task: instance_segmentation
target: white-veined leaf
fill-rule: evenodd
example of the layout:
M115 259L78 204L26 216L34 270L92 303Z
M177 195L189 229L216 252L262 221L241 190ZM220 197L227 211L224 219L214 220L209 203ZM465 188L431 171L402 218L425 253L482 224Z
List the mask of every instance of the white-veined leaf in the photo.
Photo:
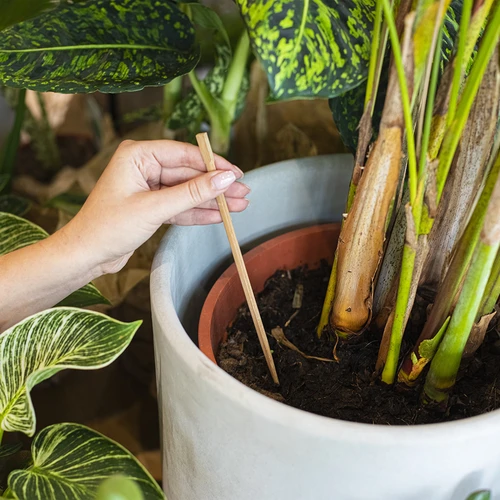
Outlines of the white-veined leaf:
M31 389L37 384L66 368L85 370L96 369L106 366L116 359L127 347L142 322L123 323L96 312L70 308L54 308L35 314L7 330L0 338L0 420L2 429L11 432L20 431L30 436L34 434L36 419L30 396Z
M9 487L18 500L60 500L95 500L97 490L102 481L115 475L119 474L131 479L138 485L145 500L165 499L159 486L138 461L123 447L95 431L81 425L64 423L51 426L41 431L34 440L32 446L33 465L25 470L16 470L11 473L8 480Z
M3 255L35 243L47 237L48 233L40 227L25 219L8 213L0 212L0 255ZM59 304L63 306L85 307L97 304L109 304L109 302L98 290L91 282L69 296Z
M21 217L28 212L31 206L31 201L21 196L10 194L0 195L0 212L4 212L16 215Z

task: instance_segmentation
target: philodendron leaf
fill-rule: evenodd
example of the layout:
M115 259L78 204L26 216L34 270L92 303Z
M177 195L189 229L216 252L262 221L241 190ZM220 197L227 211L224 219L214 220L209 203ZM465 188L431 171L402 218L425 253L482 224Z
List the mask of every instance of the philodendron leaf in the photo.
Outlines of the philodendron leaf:
M22 443L16 443L12 444L7 444L0 446L0 459L3 459L12 455L16 453L21 450L22 446Z
M34 17L44 12L53 8L59 4L59 0L0 0L0 31L1 31L8 27Z
M95 500L98 488L102 481L118 474L125 476L134 482L140 489L144 500L153 500L165 498L159 486L138 461L123 447L95 431L81 425L64 423L50 426L41 431L34 440L32 446L33 465L27 469L14 471L9 475L8 486L18 500L32 499L55 500L65 499L78 500ZM123 497L131 500L135 497ZM107 497L115 499L120 497Z
M29 317L6 331L0 338L0 421L2 430L13 432L19 431L31 436L35 431L35 415L30 396L31 389L37 384L64 369L69 368L84 370L97 369L106 366L116 359L127 347L141 322L123 323L99 313L79 309L62 307L47 310Z
M92 92L98 90L104 92L121 92L141 89L146 86L164 85L174 78L190 71L197 63L199 55L193 27L187 16L180 11L174 0L87 0L73 4L62 3L56 10L14 26L0 33L0 82L7 86L20 87L41 91L51 91L65 93Z
M0 255L3 255L35 243L47 237L48 233L40 227L33 223L15 215L3 212L0 212ZM109 304L109 302L98 290L91 282L69 296L59 304L62 305L84 307L99 304Z
M27 213L31 206L31 202L27 199L17 195L9 194L5 195L0 195L0 212L4 212L19 216L20 217Z
M375 10L375 0L236 0L248 29L254 50L260 59L267 73L271 90L275 98L282 99L302 97L335 97L358 85L366 77L370 52L370 42Z

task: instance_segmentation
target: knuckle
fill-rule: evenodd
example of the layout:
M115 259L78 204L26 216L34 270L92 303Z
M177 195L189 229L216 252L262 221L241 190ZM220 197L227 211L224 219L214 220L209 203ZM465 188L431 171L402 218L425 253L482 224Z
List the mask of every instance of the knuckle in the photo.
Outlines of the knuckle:
M192 200L195 204L199 204L203 202L205 200L204 199L200 183L195 180L191 180L193 181L188 182L187 186L189 191L189 194Z
M123 150L124 149L129 149L135 146L136 142L136 141L128 139L126 139L121 142L119 146L119 149Z

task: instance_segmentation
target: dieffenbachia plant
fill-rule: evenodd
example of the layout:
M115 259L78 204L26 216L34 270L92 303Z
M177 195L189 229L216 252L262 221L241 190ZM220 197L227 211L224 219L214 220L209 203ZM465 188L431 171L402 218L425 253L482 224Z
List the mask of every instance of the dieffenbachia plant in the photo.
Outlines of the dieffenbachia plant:
M123 323L99 313L64 307L60 307L41 312L26 319L6 331L0 338L0 436L5 432L22 432L31 437L35 432L36 421L30 393L34 386L64 369L88 370L101 368L110 364L127 348L141 322ZM134 483L141 495L129 496L130 500L164 499L163 494L155 481L135 458L121 446L95 431L81 425L65 423L51 426L42 430L33 440L30 456L23 468L13 470L1 481L7 484L2 494L3 498L58 500L62 498L70 498L76 500L94 500L98 492L101 499L110 499L109 493L117 489L113 484L114 478L119 475ZM0 461L5 466L14 453L20 453L17 447L0 447ZM113 479L112 484L107 486L102 484L107 479Z
M0 256L11 252L35 243L47 237L48 233L40 227L33 223L27 220L10 213L0 212ZM74 292L60 303L59 305L79 307L85 307L98 304L109 304L109 302L98 290L91 282ZM17 207L22 208L20 201L15 205L13 199L9 207Z
M0 182L9 187L25 111L25 89L65 93L85 93L97 91L115 93L139 90L146 86L161 86L192 70L198 62L199 50L193 25L174 0L157 1L143 0L85 0L76 2L41 0L4 0L0 7L0 86L20 88L16 110L16 121L8 140L0 154Z

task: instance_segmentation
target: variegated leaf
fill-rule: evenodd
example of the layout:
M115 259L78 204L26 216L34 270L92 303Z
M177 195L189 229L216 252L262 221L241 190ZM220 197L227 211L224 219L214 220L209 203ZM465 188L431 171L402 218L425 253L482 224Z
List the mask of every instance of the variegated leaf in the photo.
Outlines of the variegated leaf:
M34 17L46 11L55 7L59 4L59 0L0 0L0 31L1 31L8 27Z
M356 152L358 137L358 126L362 116L364 108L364 102L366 91L366 81L357 87L348 91L342 95L333 98L329 101L335 123L339 131L344 143L352 152ZM463 0L453 0L447 10L443 27L442 54L442 68L444 68L444 64L450 59L458 31L458 27ZM389 58L387 57L383 68L373 119L374 139L377 135L383 106L385 99L388 80Z
M0 212L0 255L3 255L35 243L47 237L48 233L40 227L33 223L15 215L2 212ZM60 303L60 305L83 307L99 304L109 304L109 302L98 290L91 282L69 296Z
M375 0L236 0L248 29L254 50L260 59L268 75L271 90L275 98L283 99L302 97L335 97L359 85L366 76L370 52L370 42L375 10Z
M16 453L21 450L22 446L22 443L15 443L13 444L7 444L0 446L0 459L4 459Z
M144 468L125 448L95 431L81 425L64 423L53 425L41 431L34 440L32 446L33 465L27 469L14 471L10 475L8 481L9 487L17 499L22 500L34 499L53 500L95 500L97 490L102 481L117 474L123 475L132 480L140 489L144 500L159 500L165 498L159 486Z
M20 217L27 213L31 206L31 202L27 199L20 196L15 195L11 194L5 195L0 195L0 212L4 212L19 216Z
M195 41L194 29L187 16L180 11L174 0L87 0L73 4L63 2L56 10L16 25L0 33L0 82L7 86L28 88L33 90L69 93L101 91L106 92L121 92L141 89L145 86L163 85L178 76L188 72L196 65L199 57L199 49Z
M35 431L35 415L30 396L31 389L37 384L64 369L69 368L84 370L96 369L106 366L116 359L127 347L141 322L123 323L96 312L64 307L47 310L29 317L6 331L0 338L0 420L2 429L12 432L19 431L31 436Z

